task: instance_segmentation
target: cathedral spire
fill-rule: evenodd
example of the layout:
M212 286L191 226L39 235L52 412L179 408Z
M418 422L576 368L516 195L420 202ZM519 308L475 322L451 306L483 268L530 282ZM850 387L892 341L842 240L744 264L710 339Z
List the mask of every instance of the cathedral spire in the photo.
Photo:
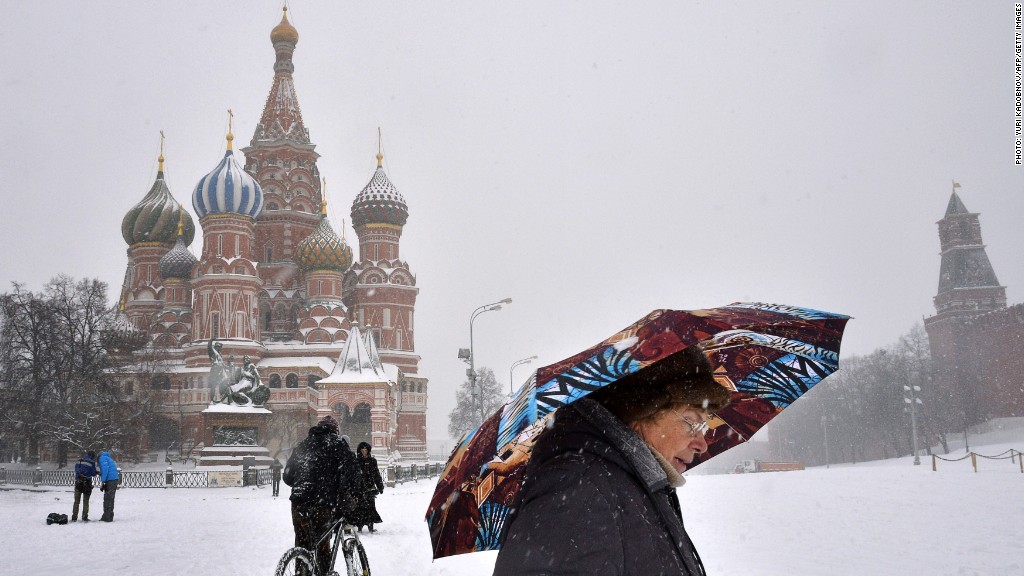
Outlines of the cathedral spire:
M283 5L283 13L281 21L272 31L270 36L276 55L274 67L274 80L259 123L251 143L252 147L262 142L272 143L281 141L309 145L309 136L303 122L292 77L294 66L292 59L299 37L298 32L288 19L288 7Z
M160 151L158 159L158 177L163 177L164 169L164 144L165 136L163 131L161 129L160 134Z

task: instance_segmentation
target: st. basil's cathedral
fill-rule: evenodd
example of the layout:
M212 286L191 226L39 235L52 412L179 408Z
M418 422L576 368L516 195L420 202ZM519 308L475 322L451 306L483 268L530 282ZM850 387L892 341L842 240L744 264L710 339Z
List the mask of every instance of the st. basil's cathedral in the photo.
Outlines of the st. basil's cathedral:
M409 214L404 197L388 178L378 149L376 172L352 202L350 216L358 241L358 261L345 238L333 229L317 163L319 155L304 124L293 80L293 54L300 37L285 13L270 37L276 56L272 86L241 166L234 153L230 123L224 156L208 174L200 178L192 194L192 208L204 235L199 259L188 250L195 237L196 223L166 186L161 150L157 178L149 192L124 217L121 230L128 247L128 262L120 305L124 317L134 328L149 334L155 359L146 384L159 394L158 417L148 435L150 450L178 443L184 449L216 443L203 419L215 392L206 385L211 366L208 344L218 342L223 360L237 366L248 356L271 393L265 407L270 414L259 444L287 447L302 439L309 424L331 414L352 442L369 441L379 458L426 459L427 378L418 375L419 356L415 352L414 311L418 289L409 265L400 258L400 239Z

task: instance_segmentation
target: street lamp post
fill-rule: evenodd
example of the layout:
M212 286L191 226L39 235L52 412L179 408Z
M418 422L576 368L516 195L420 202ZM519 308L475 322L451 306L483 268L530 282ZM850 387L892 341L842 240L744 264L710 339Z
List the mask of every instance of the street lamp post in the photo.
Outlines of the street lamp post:
M910 405L910 411L912 430L912 440L914 456L914 465L920 465L916 420L916 405L922 403L920 399L916 397L916 392L920 392L921 388L913 383L913 379L909 385L904 385L903 390L909 394L909 398L904 397L904 402Z
M470 346L468 358L470 367L467 373L470 379L472 397L478 401L480 414L480 421L483 422L485 418L482 389L478 395L476 387L477 377L475 371L475 360L473 336L473 324L477 316L485 312L501 310L501 304L508 304L512 302L512 298L506 298L499 301L478 307L471 315L470 326Z
M521 359L516 361L511 365L510 370L510 396L514 393L513 388L514 384L513 375L514 370L517 366L530 363L533 360L539 357L535 355L530 357Z

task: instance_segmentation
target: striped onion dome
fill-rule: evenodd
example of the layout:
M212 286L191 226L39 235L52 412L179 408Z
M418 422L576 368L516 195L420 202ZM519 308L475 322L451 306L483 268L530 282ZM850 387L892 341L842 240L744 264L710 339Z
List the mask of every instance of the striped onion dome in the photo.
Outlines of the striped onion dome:
M189 245L194 240L195 227L191 217L173 197L167 187L162 169L158 173L157 178L150 190L141 201L128 211L122 221L122 236L129 246L144 242L167 244L175 243L179 219L183 219L184 244Z
M218 166L200 180L193 193L193 207L200 219L212 214L238 214L255 219L263 209L263 194L261 188L254 178L247 173L236 160L231 149L229 139L229 147Z
M304 271L317 270L332 270L342 272L348 269L353 261L353 250L347 244L344 239L338 237L324 214L318 227L298 245L295 253L294 260Z
M382 154L378 154L378 166L371 180L356 197L353 203L351 211L352 223L355 227L377 223L405 226L408 218L408 209L404 198L395 186L390 182L381 165Z
M179 233L177 240L173 248L166 253L160 260L158 264L158 270L161 277L166 280L171 278L186 279L190 278L192 269L197 261L195 257L188 249L184 241L183 235Z

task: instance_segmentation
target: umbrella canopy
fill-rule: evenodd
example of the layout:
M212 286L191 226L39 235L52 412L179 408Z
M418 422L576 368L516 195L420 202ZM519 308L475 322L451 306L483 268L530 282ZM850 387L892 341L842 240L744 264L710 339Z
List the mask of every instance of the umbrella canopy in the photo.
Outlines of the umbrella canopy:
M712 365L715 380L731 391L731 405L713 415L705 460L745 441L791 403L838 368L840 342L848 316L791 306L755 303L736 303L723 307L691 311L658 310L593 347L564 360L537 370L511 400L461 441L451 455L436 488L426 515L436 558L469 552L499 549L502 526L518 491L534 442L550 422L555 409L656 363L662 362L690 346L698 345Z

